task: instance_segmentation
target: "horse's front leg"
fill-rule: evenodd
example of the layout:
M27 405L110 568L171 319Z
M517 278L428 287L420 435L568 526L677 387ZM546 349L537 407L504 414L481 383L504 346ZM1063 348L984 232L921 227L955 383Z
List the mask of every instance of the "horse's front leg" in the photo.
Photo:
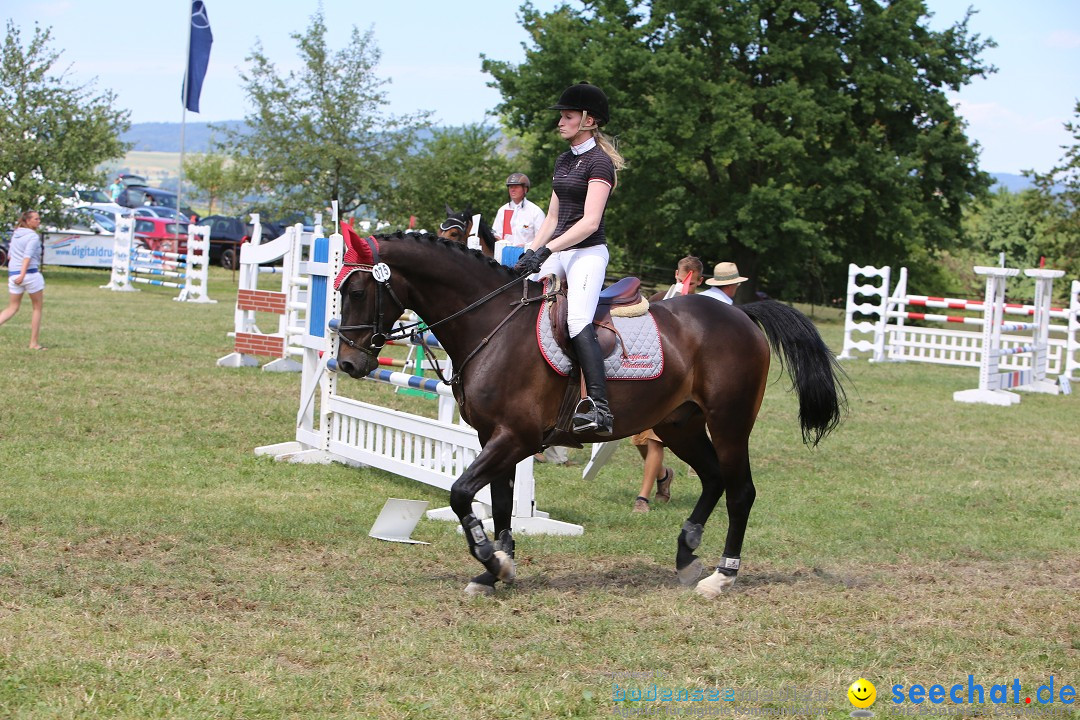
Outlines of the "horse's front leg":
M465 591L470 594L491 594L498 579L507 582L514 578L513 541L510 531L510 518L512 506L512 489L511 480L518 454L527 455L527 449L517 453L506 443L490 442L451 488L450 505L459 518L471 553L484 567L486 572L474 578ZM493 543L488 537L481 522L472 512L472 504L475 494L491 482L493 513L497 542Z
M490 487L494 536L494 548L496 556L503 560L499 575L487 570L473 578L465 589L466 595L489 595L494 592L495 584L499 580L509 583L514 580L516 572L514 561L514 551L515 545L511 530L513 502L513 474L493 480ZM507 570L506 559L498 554L502 553L509 557L509 569Z

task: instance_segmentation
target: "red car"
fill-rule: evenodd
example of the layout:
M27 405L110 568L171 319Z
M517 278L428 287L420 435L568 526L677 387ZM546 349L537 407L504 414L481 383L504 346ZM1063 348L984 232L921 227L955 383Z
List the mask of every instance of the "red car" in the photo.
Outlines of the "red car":
M136 217L135 222L135 237L137 241L142 241L149 249L158 251L169 252L186 253L187 247L188 223L179 223L169 218L151 217Z

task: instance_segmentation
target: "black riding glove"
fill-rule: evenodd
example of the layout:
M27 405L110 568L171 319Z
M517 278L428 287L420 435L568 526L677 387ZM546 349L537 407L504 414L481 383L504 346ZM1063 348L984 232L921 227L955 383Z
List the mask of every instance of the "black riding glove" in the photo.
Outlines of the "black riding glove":
M526 249L523 253L513 267L513 272L519 275L523 273L531 257L535 255L535 252L531 249Z
M520 275L530 275L538 272L546 259L551 255L551 251L546 247L542 247L539 251L526 250L514 266L514 272Z

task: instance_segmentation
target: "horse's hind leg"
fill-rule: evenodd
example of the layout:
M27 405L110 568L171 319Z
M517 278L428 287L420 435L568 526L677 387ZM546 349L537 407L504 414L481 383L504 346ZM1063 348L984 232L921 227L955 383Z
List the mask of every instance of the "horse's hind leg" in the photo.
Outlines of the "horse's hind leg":
M689 518L684 522L678 540L676 559L676 571L679 582L685 586L695 582L704 571L704 565L694 553L701 541L705 524L715 508L723 492L722 473L715 450L704 429L703 416L698 412L697 417L691 418L687 422L658 427L654 429L668 448L692 467L698 475L702 486L701 494Z
M515 544L511 532L513 500L513 475L491 482L490 489L495 541L494 545L496 554L502 552L509 557L509 568L505 567L505 559L499 575L487 570L472 579L465 590L467 595L489 595L494 592L495 584L500 579L508 583L513 582L517 570L513 561Z
M721 451L721 456L730 456L726 498L729 524L722 558L714 573L700 581L695 589L698 594L712 600L734 584L741 562L741 550L750 512L756 497L756 490L753 483L749 460L748 450L744 443L739 447L730 447L727 452Z
M747 440L733 429L724 427L717 442L710 440L704 428L704 416L695 408L694 412L683 411L672 415L667 425L658 427L656 432L670 449L694 468L701 480L702 492L689 518L684 522L678 540L676 571L680 584L689 585L696 581L705 568L694 552L701 542L705 525L725 491L729 524L722 559L715 573L698 583L696 591L703 596L712 599L734 583L740 564L741 550L749 516L756 494L751 475Z

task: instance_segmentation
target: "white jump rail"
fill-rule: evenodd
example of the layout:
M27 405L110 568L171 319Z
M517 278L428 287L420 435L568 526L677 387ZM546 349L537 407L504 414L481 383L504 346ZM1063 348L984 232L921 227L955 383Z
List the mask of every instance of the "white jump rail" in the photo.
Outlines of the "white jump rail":
M896 288L889 294L890 269L850 264L849 272L843 349L839 359L853 359L867 352L871 362L919 362L977 368L982 364L983 334L981 329L964 330L963 325L983 325L984 300L924 296L907 294L907 268L900 268ZM1076 323L1080 310L1080 282L1073 281L1068 307L1049 309L1047 373L1076 380L1080 371L1080 326ZM1001 337L1002 349L1021 348L1030 343L1030 336L1015 332L1019 327L1005 328ZM1031 356L1014 352L1001 358L1001 369L1021 371L1030 368ZM1033 317L1035 305L1005 302L1002 314ZM961 312L966 315L920 312L939 308ZM943 323L943 328L908 324L912 321L923 323ZM868 281L874 278L881 278L876 284Z

